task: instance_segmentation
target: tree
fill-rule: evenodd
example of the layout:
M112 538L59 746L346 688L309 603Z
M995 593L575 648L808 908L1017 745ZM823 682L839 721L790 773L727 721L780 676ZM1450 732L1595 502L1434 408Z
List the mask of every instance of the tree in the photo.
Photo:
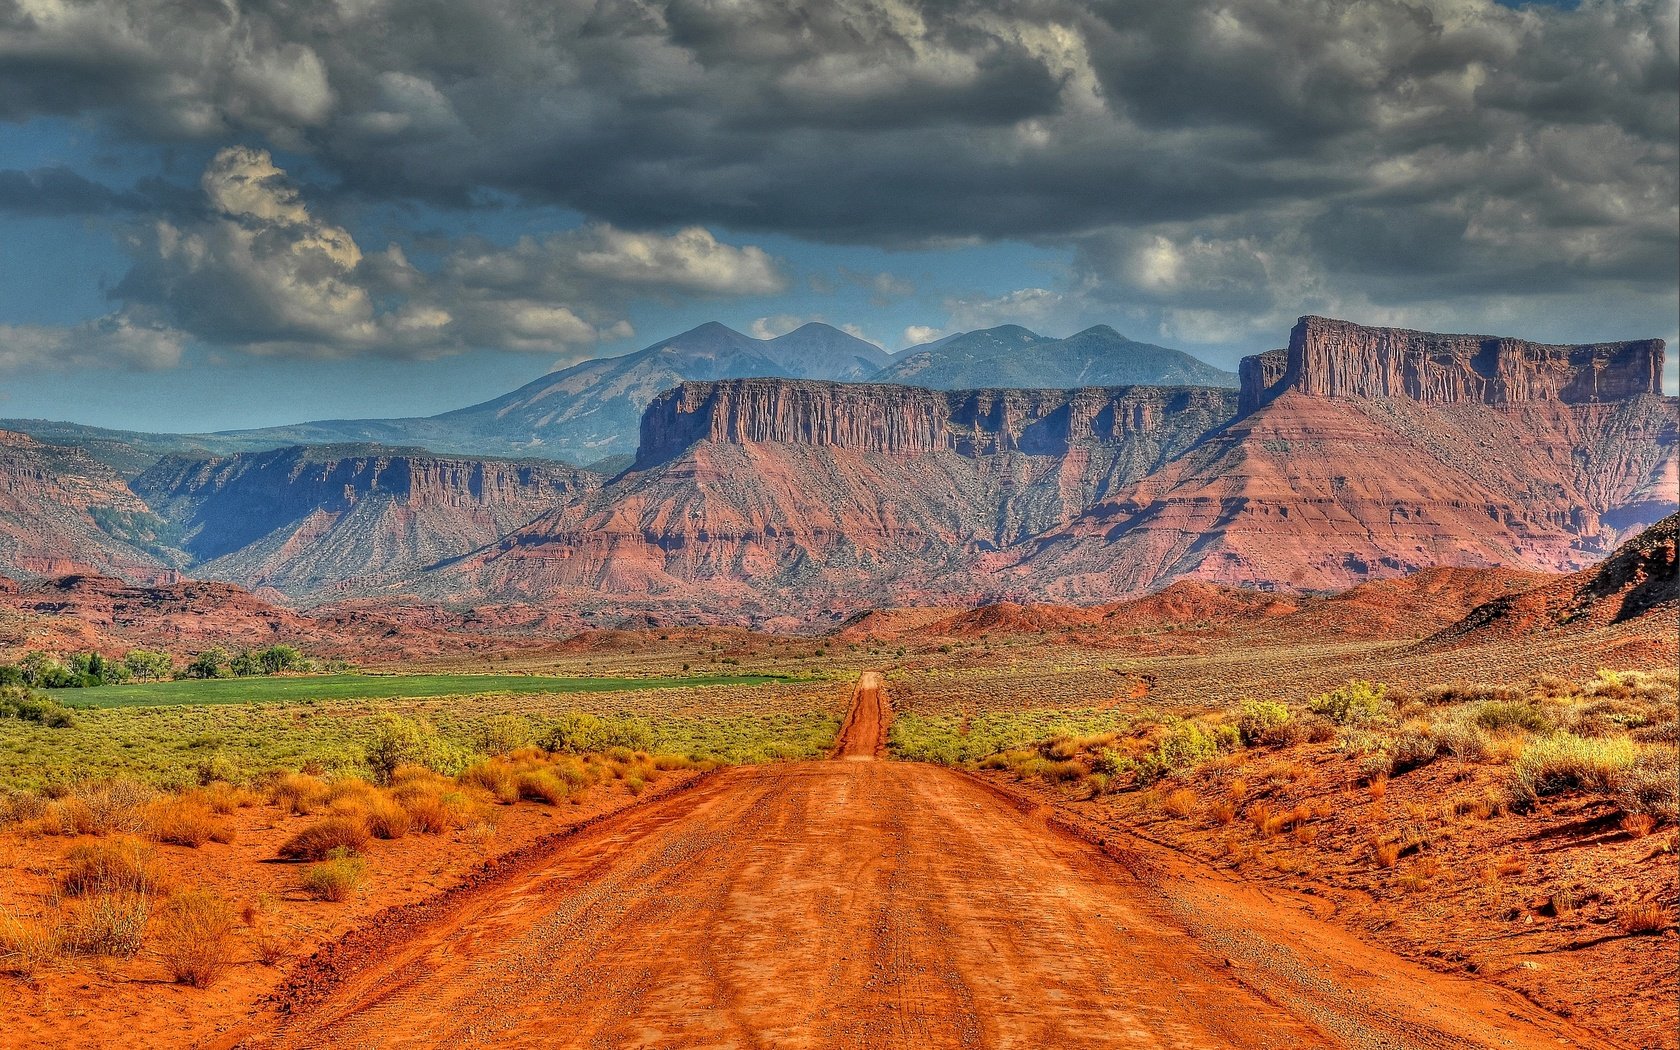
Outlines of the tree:
M206 650L200 653L189 663L184 672L185 677L199 679L210 679L227 677L225 666L229 659L226 650L218 646Z
M131 678L139 680L158 680L170 678L173 673L173 658L165 652L137 649L130 649L123 659L123 664Z
M282 644L276 644L253 654L265 674L275 674L287 671L304 670L309 662L300 651L293 646Z

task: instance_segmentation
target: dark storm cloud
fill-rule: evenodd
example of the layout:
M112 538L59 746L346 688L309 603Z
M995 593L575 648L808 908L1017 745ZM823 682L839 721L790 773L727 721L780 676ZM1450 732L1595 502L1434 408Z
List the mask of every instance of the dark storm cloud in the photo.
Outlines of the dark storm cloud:
M469 207L490 192L572 207L622 228L710 224L852 243L937 245L1010 237L1073 246L1075 267L1062 301L1143 302L1192 312L1293 310L1301 303L1405 302L1469 294L1546 295L1602 286L1654 296L1675 287L1679 21L1675 0L1583 3L1577 10L1502 7L1480 0L1178 0L927 0L563 0L553 3L382 0L338 5L160 0L0 0L0 116L92 115L143 141L250 139L308 153L347 193Z
M29 217L90 215L115 213L188 215L201 210L196 196L191 190L158 178L143 179L129 190L118 190L86 178L64 165L23 171L14 169L0 170L0 213Z

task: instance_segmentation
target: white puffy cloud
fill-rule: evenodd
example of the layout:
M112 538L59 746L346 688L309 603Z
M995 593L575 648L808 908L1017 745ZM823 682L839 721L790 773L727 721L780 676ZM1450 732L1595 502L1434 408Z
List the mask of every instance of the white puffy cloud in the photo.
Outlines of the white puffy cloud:
M667 234L623 231L599 222L544 238L524 237L509 247L474 241L443 246L441 263L430 273L415 267L399 245L365 251L350 231L317 214L266 151L234 146L217 153L200 179L208 214L193 220L158 220L131 233L128 246L135 263L113 292L131 308L152 311L207 342L254 352L330 356L365 354L429 357L483 347L549 353L585 350L604 338L624 338L634 331L619 311L636 297L757 295L780 289L786 283L775 260L758 247L725 244L700 227Z
M148 370L168 369L179 363L185 347L186 335L165 325L145 323L119 313L73 326L30 325L0 325L0 373L78 370L120 367Z

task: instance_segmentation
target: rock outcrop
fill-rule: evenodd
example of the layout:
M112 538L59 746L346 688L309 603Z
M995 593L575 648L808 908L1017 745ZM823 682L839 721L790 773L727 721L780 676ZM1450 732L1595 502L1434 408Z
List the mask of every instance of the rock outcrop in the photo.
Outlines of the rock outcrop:
M104 572L132 581L161 581L175 578L167 524L126 487L120 476L79 448L46 444L21 434L0 431L0 575L26 579L80 572Z
M682 454L698 442L816 446L862 453L901 454L948 452L972 458L1016 452L1032 455L1063 455L1077 447L1111 446L1153 434L1188 417L1211 424L1228 417L1235 401L1230 390L1210 388L1129 387L1096 389L939 391L885 384L800 383L767 378L707 383L685 383L655 399L644 414L636 469L644 470Z
M1244 360L1241 372L1244 411L1255 410L1284 388L1319 397L1401 397L1432 404L1473 403L1495 405L1542 401L1582 404L1627 400L1643 395L1660 395L1665 343L1660 339L1597 344L1551 345L1510 338L1473 335L1449 335L1368 326L1308 315L1296 324L1279 373L1278 351Z
M330 593L404 579L415 571L493 542L562 501L599 486L601 476L555 463L466 459L372 446L313 446L204 459L169 457L133 481L133 489L177 525L180 546L198 562L194 574L275 589L296 598L318 599Z

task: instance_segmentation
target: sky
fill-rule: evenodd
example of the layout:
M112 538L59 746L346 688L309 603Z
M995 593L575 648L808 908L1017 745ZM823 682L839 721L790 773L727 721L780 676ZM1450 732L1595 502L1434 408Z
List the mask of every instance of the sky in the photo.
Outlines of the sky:
M1013 322L1055 336L1099 324L1224 365L1282 344L1298 315L1563 342L1678 336L1680 324L1680 0L1509 6L1476 0L820 0L340 0L335 4L207 0L5 0L0 3L0 413L161 432L224 429L313 419L427 414L477 402L581 359L622 354L712 319L763 337L820 319L894 350L956 331Z

